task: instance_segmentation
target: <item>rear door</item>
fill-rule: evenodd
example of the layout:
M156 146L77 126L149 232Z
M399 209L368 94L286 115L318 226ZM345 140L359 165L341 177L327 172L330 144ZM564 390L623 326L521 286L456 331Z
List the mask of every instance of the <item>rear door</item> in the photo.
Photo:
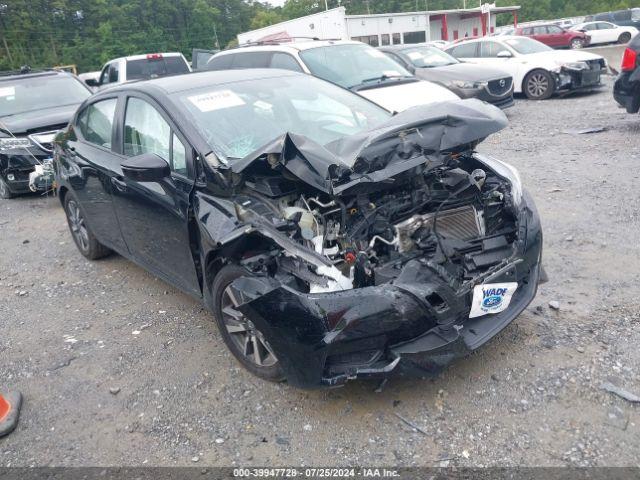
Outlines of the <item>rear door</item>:
M116 216L112 198L113 189L111 181L119 168L120 158L114 151L116 134L115 125L115 114L120 97L114 96L101 99L86 106L78 115L74 126L75 138L71 137L65 144L65 157L70 159L69 165L65 165L69 175L69 180L84 212L87 223L100 242L123 254L127 251Z
M191 237L189 229L190 197L194 185L193 152L186 140L173 123L166 112L152 99L146 95L135 93L124 99L118 127L122 141L119 145L121 162L125 159L146 153L155 153L171 165L171 176L158 182L139 182L124 177L120 167L120 175L114 179L114 203L126 245L136 261L173 283L183 290L199 296L201 292L192 251Z
M537 26L532 28L533 32L531 37L547 45L552 46L552 39L549 34L546 26Z

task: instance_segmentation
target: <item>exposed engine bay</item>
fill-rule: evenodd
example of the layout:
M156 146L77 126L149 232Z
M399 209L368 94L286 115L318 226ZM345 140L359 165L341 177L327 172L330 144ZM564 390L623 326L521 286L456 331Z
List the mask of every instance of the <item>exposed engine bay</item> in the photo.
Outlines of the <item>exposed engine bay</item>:
M470 153L439 155L384 182L360 185L356 192L331 196L311 189L291 175L276 177L260 174L247 179L241 196L236 199L239 218L250 217L268 219L277 230L293 241L326 260L326 265L314 265L300 259L296 252L274 251L272 258L244 259L248 266L266 268L273 272L283 270L297 277L302 289L312 293L335 291L384 284L394 279L409 260L417 259L453 287L459 287L511 255L517 224L512 203L510 183L495 174Z

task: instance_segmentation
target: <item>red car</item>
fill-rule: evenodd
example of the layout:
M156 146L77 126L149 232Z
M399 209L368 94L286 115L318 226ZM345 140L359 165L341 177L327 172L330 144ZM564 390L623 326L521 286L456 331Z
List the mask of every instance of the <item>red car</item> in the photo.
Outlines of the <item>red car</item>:
M566 30L554 24L546 24L544 25L539 25L522 27L518 27L515 31L515 35L527 36L539 41L553 48L571 48L573 49L582 48L589 45L590 41L590 37L585 33L577 31Z

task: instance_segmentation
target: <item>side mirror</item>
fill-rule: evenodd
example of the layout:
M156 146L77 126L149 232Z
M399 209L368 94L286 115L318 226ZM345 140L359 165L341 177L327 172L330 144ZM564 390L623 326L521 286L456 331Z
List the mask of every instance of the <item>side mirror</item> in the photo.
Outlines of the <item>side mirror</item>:
M168 162L156 154L152 153L145 153L140 155L130 158L122 162L121 165L125 177L131 180L142 182L157 182L169 177L171 172Z
M97 79L91 78L89 78L84 81L87 86L92 87L97 87L99 86L99 82Z
M503 50L499 52L498 51L497 58L510 58L513 56L512 53L507 50Z

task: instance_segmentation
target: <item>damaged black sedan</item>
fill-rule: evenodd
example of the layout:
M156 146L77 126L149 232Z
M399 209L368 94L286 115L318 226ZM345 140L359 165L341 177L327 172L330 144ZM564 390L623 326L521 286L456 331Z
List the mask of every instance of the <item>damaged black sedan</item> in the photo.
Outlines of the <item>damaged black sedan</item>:
M59 193L75 243L84 256L94 259L116 251L192 295L201 298L213 314L227 347L246 368L259 377L305 388L341 385L349 379L386 376L395 373L430 374L481 346L517 317L535 296L540 272L542 234L537 213L513 166L474 152L478 142L507 125L499 109L476 100L460 100L410 109L394 116L367 100L317 78L277 69L209 72L126 85L95 95L81 107L69 127L57 137L54 164Z

